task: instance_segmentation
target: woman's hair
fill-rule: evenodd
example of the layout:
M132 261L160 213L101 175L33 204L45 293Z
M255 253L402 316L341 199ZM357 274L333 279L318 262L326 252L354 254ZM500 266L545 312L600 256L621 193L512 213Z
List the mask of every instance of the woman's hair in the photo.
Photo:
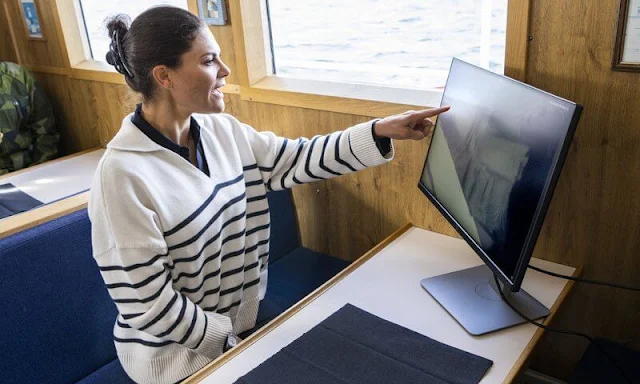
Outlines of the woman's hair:
M164 65L170 68L178 68L181 64L181 56L190 49L200 30L204 25L198 17L183 9L167 6L157 6L149 9L139 15L129 27L130 19L127 15L119 14L107 20L107 28L111 40L110 49L106 56L107 62L115 67L117 71L123 74L127 83L133 90L142 94L145 100L153 99L156 86L152 74L152 69L158 65Z

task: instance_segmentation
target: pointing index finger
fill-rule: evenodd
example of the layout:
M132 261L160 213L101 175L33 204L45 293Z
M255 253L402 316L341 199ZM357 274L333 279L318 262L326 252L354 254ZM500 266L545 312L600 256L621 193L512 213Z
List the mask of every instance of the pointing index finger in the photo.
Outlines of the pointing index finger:
M420 119L424 119L426 118L435 116L448 111L450 108L450 106L443 106L445 107L433 108L424 110L416 112L414 116Z

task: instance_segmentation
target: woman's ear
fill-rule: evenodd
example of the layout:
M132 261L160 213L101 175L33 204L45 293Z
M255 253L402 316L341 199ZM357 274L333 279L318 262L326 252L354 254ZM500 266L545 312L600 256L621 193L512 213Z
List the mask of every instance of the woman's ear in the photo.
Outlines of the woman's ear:
M171 77L169 70L165 65L156 65L152 70L152 75L156 83L162 88L170 90L173 88Z

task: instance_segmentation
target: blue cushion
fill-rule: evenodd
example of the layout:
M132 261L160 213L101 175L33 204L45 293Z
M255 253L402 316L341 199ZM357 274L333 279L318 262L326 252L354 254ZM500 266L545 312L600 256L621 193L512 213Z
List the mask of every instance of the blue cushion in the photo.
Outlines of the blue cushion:
M343 260L320 253L303 247L299 247L269 266L269 275L267 295L276 304L286 309L302 299L346 267L349 263Z
M270 220L271 224L270 235L270 249L269 262L273 263L291 252L300 246L300 242L296 215L292 195L290 190L268 192L267 196L270 212Z
M300 247L269 266L269 277L266 297L260 303L256 324L254 328L238 336L245 338L262 327L313 291L347 266L348 262L310 250L306 248Z
M116 358L112 332L117 310L108 294L92 255L90 223L86 209L65 216L0 240L0 306L2 313L0 317L0 374L2 383L75 383Z
M117 358L111 362L96 371L84 379L78 382L77 384L136 384L128 377Z
M568 384L585 384L608 383L612 384L640 383L640 351L636 350L630 348L606 339L599 338L595 340L598 346L591 343L582 358L569 380ZM615 366L607 356L602 353L601 348L617 363L618 367ZM619 369L623 370L628 380L623 377Z

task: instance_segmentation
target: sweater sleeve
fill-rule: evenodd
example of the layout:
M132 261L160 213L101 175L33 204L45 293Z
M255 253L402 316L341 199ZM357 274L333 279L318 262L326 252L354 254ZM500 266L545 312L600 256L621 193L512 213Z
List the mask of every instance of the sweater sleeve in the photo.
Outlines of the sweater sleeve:
M323 136L318 135L310 139L302 137L295 140L279 137L271 132L258 132L246 124L241 124L248 138L264 181L270 191L289 188L295 185L331 178L382 164L392 160L394 153L392 143L388 152L383 157L372 134L372 120L354 126L343 131L339 131Z
M136 198L136 185L125 175L120 175L114 170L105 171L102 163L92 185L89 206L89 213L92 225L92 241L94 256L109 293L116 305L120 316L118 320L120 327L138 329L151 337L140 340L119 340L116 332L116 341L142 343L149 346L177 343L199 354L213 359L222 354L227 335L233 330L229 317L211 312L205 312L181 293L174 290L170 271L173 266L155 212L141 199Z

